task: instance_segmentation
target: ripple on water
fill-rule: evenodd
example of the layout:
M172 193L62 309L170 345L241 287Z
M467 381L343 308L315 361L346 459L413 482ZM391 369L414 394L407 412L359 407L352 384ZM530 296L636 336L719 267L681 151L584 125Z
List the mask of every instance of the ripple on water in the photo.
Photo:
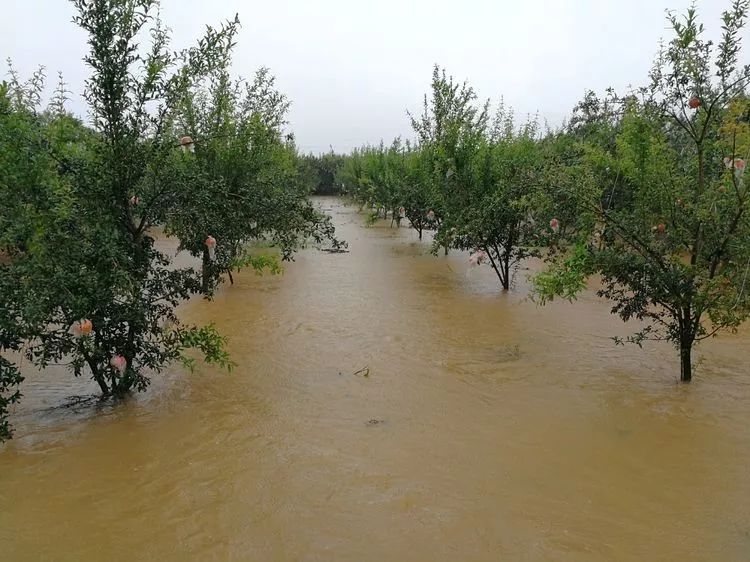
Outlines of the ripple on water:
M745 365L750 352L750 331L708 342L700 348L701 365L693 385L675 384L677 359L669 346L652 344L642 350L613 346L610 337L630 333L591 292L574 305L558 302L542 309L528 300L527 272L520 272L513 292L502 294L489 267L467 272L465 253L431 256L429 235L421 243L408 228L362 227L362 217L336 200L323 201L350 247L347 255L305 251L277 277L242 273L211 302L196 300L180 309L186 322L213 322L230 337L230 351L238 366L230 375L204 365L191 375L176 367L155 378L151 392L121 403L63 405L69 397L93 394L92 382L54 369L28 375L24 400L14 413L19 438L0 450L0 540L8 560L431 560L623 560L740 561L750 552L750 382ZM369 377L353 375L367 366Z

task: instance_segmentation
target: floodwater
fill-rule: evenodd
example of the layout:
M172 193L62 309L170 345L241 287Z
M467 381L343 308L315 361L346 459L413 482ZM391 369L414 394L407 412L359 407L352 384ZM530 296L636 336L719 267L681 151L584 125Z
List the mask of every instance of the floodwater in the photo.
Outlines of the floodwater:
M592 292L573 305L559 302L542 309L527 300L526 272L519 272L514 292L502 294L489 268L467 274L466 254L432 257L413 231L384 223L365 229L361 216L335 199L322 199L352 251L336 255L307 249L277 277L243 273L211 302L195 300L184 307L185 321L214 322L227 335L237 368L230 374L206 366L189 375L176 367L155 379L151 391L117 406L61 405L69 395L94 391L91 385L54 370L28 376L24 403L15 410L16 439L0 449L0 560L6 561L580 561L750 561L750 330L702 344L695 383L677 385L677 356L668 346L615 347L609 337L630 332Z

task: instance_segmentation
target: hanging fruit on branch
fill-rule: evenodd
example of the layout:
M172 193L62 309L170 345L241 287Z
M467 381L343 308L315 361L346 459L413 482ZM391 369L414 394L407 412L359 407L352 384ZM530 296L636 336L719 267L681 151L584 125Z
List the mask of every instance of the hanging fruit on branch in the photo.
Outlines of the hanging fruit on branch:
M209 235L205 241L205 244L208 250L209 258L211 261L215 261L215 251L217 243L215 238L213 236Z
M84 319L74 323L72 327L73 334L77 337L87 336L92 333L93 327L92 321L88 319Z
M688 101L688 105L691 109L695 109L699 108L702 104L702 102L700 98L696 96L692 96Z
M110 366L116 370L121 373L124 372L127 366L127 362L126 358L121 355L116 355L111 358L110 362Z
M184 152L189 152L193 153L195 149L193 139L189 136L183 136L180 140L181 147Z
M471 267L475 267L483 264L488 261L488 254L482 250L478 250L471 254L468 261Z
M744 159L740 158L725 157L723 160L724 164L727 169L734 169L734 173L738 176L743 175L746 167L746 163Z
M560 225L558 220L557 218L553 218L549 223L550 227L555 234L559 232Z

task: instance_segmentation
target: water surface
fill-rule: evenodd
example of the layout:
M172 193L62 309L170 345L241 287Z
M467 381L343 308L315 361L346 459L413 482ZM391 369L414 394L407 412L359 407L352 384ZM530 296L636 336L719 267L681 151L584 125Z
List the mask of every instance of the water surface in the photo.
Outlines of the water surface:
M695 382L677 385L678 361L671 347L652 344L643 349L616 347L608 337L630 333L591 292L574 305L559 302L542 309L527 300L526 272L520 271L513 293L502 294L490 269L467 272L466 254L433 257L412 231L383 223L366 229L361 216L335 199L322 199L352 251L338 256L307 249L277 277L242 273L211 302L195 300L182 309L185 321L214 323L231 338L230 351L238 366L231 375L207 366L190 375L177 368L155 379L151 392L116 406L58 408L71 395L95 391L90 382L73 380L61 369L28 375L24 401L13 414L18 437L0 449L0 560L13 561L447 561L745 561L750 559L750 334L747 329L701 346Z

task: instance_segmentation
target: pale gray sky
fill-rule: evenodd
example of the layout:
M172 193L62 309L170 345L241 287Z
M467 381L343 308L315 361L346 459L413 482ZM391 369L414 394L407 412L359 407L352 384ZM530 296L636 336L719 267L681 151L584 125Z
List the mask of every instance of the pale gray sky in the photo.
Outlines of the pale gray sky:
M503 98L521 114L537 112L557 125L589 88L600 92L610 85L621 91L629 85L644 83L660 37L670 38L664 16L665 9L684 10L691 0L377 0L278 0L249 2L240 0L162 0L162 18L173 30L174 48L186 47L201 35L205 23L215 25L239 12L242 25L234 57L235 73L248 77L260 66L268 66L277 77L279 87L293 100L289 122L302 151L348 150L365 143L375 143L400 135L412 137L405 110L419 110L422 96L428 87L434 62L444 66L456 78L469 80L482 97ZM24 76L40 64L46 67L52 83L57 70L62 70L74 94L70 109L85 117L85 106L80 96L87 70L81 59L86 51L86 36L71 23L73 8L66 0L3 0L0 27L0 55L11 58ZM698 6L711 37L720 34L719 16L731 0L699 0Z

